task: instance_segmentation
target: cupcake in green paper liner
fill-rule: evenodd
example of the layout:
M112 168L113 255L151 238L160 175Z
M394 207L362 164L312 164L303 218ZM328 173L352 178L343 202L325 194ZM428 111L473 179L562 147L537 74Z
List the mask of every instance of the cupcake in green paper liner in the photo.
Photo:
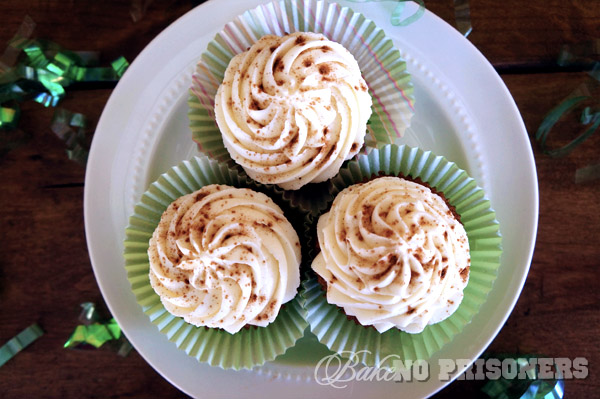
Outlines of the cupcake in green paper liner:
M371 366L391 366L394 359L410 360L427 359L446 344L470 322L491 290L500 263L501 241L498 222L483 191L467 173L442 157L412 147L389 145L349 162L330 183L332 203L330 210L319 217L316 228L320 253L312 260L313 277L304 282L303 296L311 331L331 350L344 354L356 353L362 363Z
M172 168L152 184L137 206L126 230L125 253L127 275L137 300L151 320L176 346L200 361L226 369L248 369L273 359L284 352L302 336L307 324L299 295L301 247L296 231L281 209L289 208L281 198L277 199L281 207L272 200L277 194L217 162L204 157L197 157ZM302 222L295 218L296 229L303 231Z
M336 175L344 161L355 156L365 144L372 147L394 142L409 125L414 109L413 88L403 60L391 41L373 22L345 7L316 0L284 0L269 3L248 11L226 25L209 45L197 67L189 97L189 118L193 137L201 151L216 159L233 160L243 168L250 177L264 184L275 184L285 190L298 190L310 183L323 182ZM312 210L307 192L296 192L287 195L300 198Z

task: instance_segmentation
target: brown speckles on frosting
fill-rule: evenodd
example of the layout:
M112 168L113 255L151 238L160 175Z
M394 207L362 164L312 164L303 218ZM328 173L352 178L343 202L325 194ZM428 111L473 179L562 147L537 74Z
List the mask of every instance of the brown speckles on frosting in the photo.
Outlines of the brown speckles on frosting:
M464 282L468 281L469 274L470 268L470 266L467 266L460 271L460 275Z
M168 311L194 325L218 328L234 333L246 325L265 326L273 321L280 306L295 296L299 283L300 250L298 237L280 209L264 194L222 185L208 185L196 192L179 198L165 212L150 241L148 252L150 263L150 281Z
M371 96L361 88L366 87L355 58L339 44L328 40L320 34L304 32L281 36L267 35L258 40L248 51L237 55L231 60L215 99L215 115L225 146L234 160L245 169L250 177L262 183L275 184L286 190L295 190L309 183L325 181L337 174L342 163L355 155L363 145L367 122L371 114Z
M297 35L294 43L296 44L294 45L300 46L304 45L307 41L307 37L304 35L301 34Z
M424 185L396 177L379 177L351 186L337 195L329 212L319 218L317 230L320 252L311 265L318 275L327 277L328 300L344 309L347 315L353 315L362 325L371 325L381 332L391 328L397 328L412 333L420 332L428 324L437 323L450 315L460 304L468 278L470 261L465 229L449 210L443 198Z
M331 71L331 67L326 63L324 63L319 66L318 70L321 75L326 75L330 73Z

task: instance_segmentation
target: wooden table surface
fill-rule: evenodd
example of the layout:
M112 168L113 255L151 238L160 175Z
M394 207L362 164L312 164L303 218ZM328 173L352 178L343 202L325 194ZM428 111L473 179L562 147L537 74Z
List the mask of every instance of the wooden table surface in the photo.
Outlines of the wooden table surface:
M0 397L11 398L159 397L178 398L186 396L160 376L135 352L124 358L109 350L69 350L61 348L77 323L80 302L103 302L93 274L85 242L83 211L84 168L66 157L63 143L49 130L53 110L32 102L23 103L20 129L32 136L29 141L1 158L0 226L0 345L35 321L44 329L45 335L0 368ZM549 357L586 357L590 363L588 379L566 381L566 397L571 398L600 397L600 381L598 377L600 316L600 180L576 185L574 178L576 169L600 162L600 132L564 158L555 159L541 153L537 144L532 140L539 182L540 200L539 226L534 256L527 281L517 304L506 324L488 349L491 353L510 352L545 354ZM536 131L545 114L588 77L579 66L562 69L555 64L561 45L587 42L600 36L600 2L585 0L560 1L550 0L517 1L473 0L470 5L473 31L469 39L495 66L515 99L530 135ZM199 2L164 0L152 2L141 20L134 23L129 13L134 1L83 1L3 0L0 4L0 52L27 14L37 23L36 37L50 39L71 50L99 50L105 64L123 54L130 62L160 32ZM111 93L111 86L84 86L70 90L60 106L89 116L93 122L97 121ZM462 397L481 397L477 383L458 380L435 396L441 398ZM452 0L425 0L426 6L448 22L454 23ZM555 143L565 143L581 128L573 121L560 125Z

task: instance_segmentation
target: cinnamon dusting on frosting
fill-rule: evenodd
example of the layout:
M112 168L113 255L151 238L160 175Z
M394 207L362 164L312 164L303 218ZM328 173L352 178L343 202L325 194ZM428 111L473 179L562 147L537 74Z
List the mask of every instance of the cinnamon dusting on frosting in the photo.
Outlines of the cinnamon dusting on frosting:
M470 258L465 230L441 196L426 186L401 178L384 176L351 186L337 195L330 211L320 217L317 228L320 252L311 266L327 284L327 301L342 307L347 315L355 318L362 325L375 327L380 333L394 327L412 333L420 332L428 324L437 323L452 314L462 300L464 288L468 282Z
M337 174L342 163L355 155L363 145L367 122L371 114L372 101L355 59L344 47L316 33L302 32L281 37L270 35L262 37L247 51L237 55L231 60L215 99L215 115L225 146L234 160L243 167L251 178L263 183L276 184L284 189L295 190L309 183L325 181Z
M148 252L150 263L150 282L168 311L194 325L221 328L234 334L246 325L266 326L274 320L281 305L294 297L299 285L300 250L298 237L278 206L264 194L222 185L208 185L196 192L179 198L167 208L150 241Z

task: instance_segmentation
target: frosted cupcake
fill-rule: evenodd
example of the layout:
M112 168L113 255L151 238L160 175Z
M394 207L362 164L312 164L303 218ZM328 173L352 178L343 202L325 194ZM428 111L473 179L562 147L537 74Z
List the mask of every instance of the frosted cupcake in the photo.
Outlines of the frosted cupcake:
M429 358L462 331L480 309L492 287L500 263L501 245L498 222L483 191L468 174L449 161L428 151L404 146L388 145L348 162L328 184L332 202L331 209L320 217L317 224L320 252L311 263L316 276L305 280L302 294L311 330L330 350L342 354L355 353L361 363L371 366L390 366L393 359L413 360Z
M132 291L143 311L160 332L179 349L199 361L225 369L251 369L283 354L302 337L307 326L306 314L301 305L301 296L296 293L299 284L300 244L293 226L298 230L302 222L294 213L295 208L276 191L252 182L243 172L231 169L224 163L200 155L171 168L150 185L136 206L127 226L124 244L125 267Z
M168 206L153 234L148 249L150 282L167 311L193 325L222 329L233 335L245 326L266 326L274 321L282 305L295 297L299 284L300 246L297 234L278 206L264 194L247 189L236 188L225 185L212 184L177 199Z
M370 181L350 186L337 195L329 212L319 218L317 229L320 252L311 265L327 287L327 301L342 308L347 315L354 317L362 326L372 326L381 333L394 328L410 333L420 333L427 325L437 323L447 318L457 309L463 298L463 291L468 282L470 261L468 240L465 230L442 196L433 192L427 186L399 177L379 177Z
M284 36L265 35L246 51L235 56L229 64L215 98L215 117L226 148L233 160L244 168L247 174L258 182L277 185L286 190L296 190L309 183L323 182L337 174L343 162L357 154L364 142L367 121L371 115L372 101L356 60L343 46L316 33L299 32Z

